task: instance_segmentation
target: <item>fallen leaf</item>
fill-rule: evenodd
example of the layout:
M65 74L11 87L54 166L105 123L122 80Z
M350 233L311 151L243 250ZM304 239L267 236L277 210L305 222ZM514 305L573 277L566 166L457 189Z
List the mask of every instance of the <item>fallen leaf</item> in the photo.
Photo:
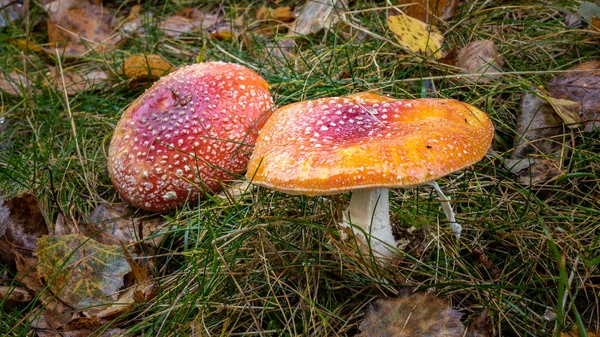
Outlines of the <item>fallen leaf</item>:
M448 302L428 294L418 293L406 297L382 299L376 301L370 305L359 327L361 333L356 337L383 337L387 336L402 337L406 336L419 337L435 336L440 337L458 337L463 336L465 328L460 319L462 314L451 308Z
M28 39L10 39L9 42L19 49L26 51L38 52L42 51L42 47L40 45L36 44L32 41L26 40Z
M579 15L587 22L593 25L592 20L596 19L600 18L600 6L597 4L590 2L582 2L579 7L578 10Z
M22 254L18 251L14 252L15 257L15 261L17 273L15 280L29 289L34 293L38 293L43 287L41 280L37 271L38 259L36 256L32 256L28 254Z
M61 236L42 236L37 243L37 254L39 259L38 272L45 280L53 294L72 307L77 308L88 308L94 306L105 306L111 303L117 298L118 290L123 284L123 276L131 270L120 247L115 245L104 245L80 234L72 234Z
M265 7L261 7L256 14L256 20L273 20L282 22L287 23L294 21L296 17L290 7L280 7L272 9Z
M157 79L169 73L174 68L169 62L159 55L153 54L146 55L144 54L135 54L125 59L121 75L133 80L133 83L147 82L148 81Z
M472 320L467 329L467 333L464 337L491 337L492 335L491 327L489 321L488 314L489 310L485 309L476 318Z
M505 165L517 176L520 183L527 186L547 181L563 173L560 158L564 155L562 138L563 130L563 123L562 119L548 102L532 92L526 92L521 99L520 110L517 122L514 150L510 159L505 159Z
M129 245L142 242L152 249L158 247L161 243L164 235L160 232L163 221L160 217L132 217L128 208L124 206L99 204L93 212L88 215L84 222L79 226L82 234L93 238L100 243L108 245L119 245L122 243Z
M580 103L582 107L581 120L584 124L584 131L589 132L600 127L600 60L594 60L582 63L574 67L570 68L568 72L561 74L553 79L548 85L548 91L550 95L555 98L571 100Z
M478 40L469 43L458 52L458 66L467 74L479 74L479 76L472 78L478 82L486 83L495 78L502 76L501 74L494 74L502 71L503 58L499 56L494 43L489 40Z
M13 22L19 20L23 18L25 14L25 7L22 2L11 0L0 0L0 29L9 26Z
M21 304L25 304L32 301L33 299L32 295L24 288L16 287L0 286L0 303L5 303L9 305Z
M134 5L131 9L129 14L119 25L119 31L128 36L132 34L137 33L144 34L143 20L152 18L152 12L147 12L141 13L142 7L141 5Z
M453 17L458 7L459 1L457 0L400 0L395 3L398 5L402 5L409 4L404 9L405 14L426 23L433 24L437 24L439 20L447 20Z
M48 66L50 80L50 84L56 87L56 90L62 93L64 89L69 96L89 91L109 88L111 84L108 73L96 67L91 67L87 64L85 67L73 68L66 68L61 71L59 67Z
M335 26L344 16L344 10L347 5L347 0L309 0L301 9L296 19L290 26L288 36L304 36L316 33L324 29L328 30Z
M140 265L134 260L126 249L125 245L121 244L122 249L132 270L134 284L133 285L120 293L118 298L115 302L98 312L94 313L94 317L110 319L115 318L119 315L130 310L138 303L142 303L146 302L157 295L157 288L155 283L150 274L148 269Z
M81 57L93 51L101 53L109 51L115 48L122 40L121 36L117 33L117 29L118 23L113 12L107 8L99 5L89 4L81 4L74 7L72 6L67 8L61 7L54 12L49 11L50 15L47 21L49 42L52 47L43 49L49 54L55 56L56 52L54 47L58 48L58 55L65 57Z
M0 238L0 258L4 263L12 265L15 263L15 252L19 252L26 257L32 257L36 247L37 239L44 235L48 234L48 229L39 206L38 198L28 193L3 201L3 205L0 209L4 231L4 238Z
M0 73L0 92L2 91L10 95L17 96L22 95L23 91L27 89L32 86L32 82L24 75L20 74L16 72L12 72L8 74Z
M160 28L167 37L176 38L193 31L204 29L208 29L218 24L217 20L219 19L218 14L213 11L205 10L201 10L194 8L185 8L180 10L173 16L167 18L160 24Z
M62 213L59 213L56 220L53 225L49 234L55 236L67 235L71 234L75 234L79 233L79 229L76 223L70 219L65 217Z
M581 122L581 116L580 118L582 108L581 103L565 99L561 99L549 97L545 97L546 101L551 105L556 113L561 117L563 121L566 126L573 128L577 127Z
M432 55L437 59L442 56L441 48L443 41L443 37L440 31L434 26L429 25L421 21L405 15L401 15L397 16L389 16L387 19L388 26L395 36L400 45L413 52L418 52L427 56Z

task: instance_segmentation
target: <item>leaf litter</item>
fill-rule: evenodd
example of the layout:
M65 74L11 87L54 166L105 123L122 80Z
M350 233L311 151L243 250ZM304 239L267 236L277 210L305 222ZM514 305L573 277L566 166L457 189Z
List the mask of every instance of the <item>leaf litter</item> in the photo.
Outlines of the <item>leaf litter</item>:
M479 76L473 78L476 82L485 83L501 76L502 68L504 62L503 58L499 55L494 42L490 40L477 40L469 43L458 52L458 66L467 74L478 74Z
M63 3L58 6L48 10L49 16L47 23L49 48L44 48L44 51L53 56L56 56L58 50L59 57L77 58L85 56L93 52L103 53L114 49L123 39L117 30L118 22L114 13L109 9L100 5L88 3L78 3Z
M457 337L466 336L470 337L481 336L490 336L487 320L487 314L482 315L473 321L477 323L467 327L461 322L462 313L452 308L448 302L426 293L416 293L411 295L395 298L378 299L370 305L359 327L361 333L356 337L384 337L388 336L401 337L425 337L429 336L446 337Z
M566 72L559 75L552 80L548 85L548 92L553 98L562 99L578 102L581 106L580 119L584 124L584 131L590 132L600 127L600 60L592 60L577 65L571 68Z
M0 257L5 265L14 265L17 271L15 280L25 287L4 286L0 283L0 296L9 305L31 302L35 297L40 306L28 314L29 325L41 336L82 336L101 335L94 332L97 327L104 326L117 316L130 310L138 303L149 301L156 293L156 284L150 272L151 265L146 258L137 259L153 253L162 238L158 232L163 220L157 217L133 218L126 207L100 205L79 225L59 214L53 228L50 232L36 197L29 193L6 200L0 198L0 225L4 233L0 237ZM108 329L118 334L124 331Z

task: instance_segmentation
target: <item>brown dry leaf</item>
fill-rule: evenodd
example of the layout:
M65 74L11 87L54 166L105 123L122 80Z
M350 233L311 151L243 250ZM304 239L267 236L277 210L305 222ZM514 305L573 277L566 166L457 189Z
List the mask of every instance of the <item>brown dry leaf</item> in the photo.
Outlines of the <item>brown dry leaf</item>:
M478 82L486 83L495 78L502 76L502 74L494 74L502 71L503 59L497 52L494 42L489 40L478 40L469 43L458 52L458 65L466 74L480 74L472 79Z
M394 34L399 44L411 51L417 53L421 53L427 56L432 55L437 59L443 56L442 55L441 49L443 42L443 36L439 30L434 26L429 25L421 21L406 15L401 15L397 16L389 16L387 19L387 23L389 28Z
M219 16L214 11L195 9L197 8L185 8L180 10L173 16L166 19L160 24L160 28L167 37L176 38L193 31L210 28L217 25Z
M125 59L121 75L131 79L135 82L144 82L157 79L175 69L169 62L159 55L153 54L148 55L142 54L135 54Z
M145 248L152 249L160 245L164 236L160 231L164 221L159 217L143 218L133 218L129 209L125 206L99 204L93 212L88 215L83 224L80 224L80 229L82 234L93 238L98 242L109 245L119 245L123 243L127 245L142 242L147 246Z
M563 123L562 119L548 102L532 92L528 92L522 95L519 117L518 116L515 140L515 147L510 159L505 160L505 165L517 176L520 183L527 186L548 181L562 173L562 162L558 159L567 154L563 153Z
M404 8L405 14L429 24L438 24L439 20L447 20L454 16L459 4L459 0L398 0L397 5L409 4L410 6Z
M22 256L32 257L36 247L37 239L44 235L48 235L48 229L41 211L39 207L39 201L34 195L28 194L24 194L4 201L4 205L1 209L3 226L5 229L4 238L0 237L0 260L11 265L15 264L15 253L20 252Z
M82 68L66 68L61 72L59 67L48 66L49 73L51 81L50 83L60 92L66 91L68 95L75 95L79 93L86 92L94 90L111 88L111 84L108 73L96 67L90 67L89 65Z
M29 302L33 300L33 296L24 288L16 287L0 286L0 302L5 303L9 305L20 304L24 304Z
M4 92L10 95L18 96L22 94L24 90L28 89L33 83L24 75L20 74L16 72L12 72L8 74L0 73L0 93Z
M48 37L51 47L43 49L50 55L57 55L54 46L57 46L59 55L66 57L81 57L92 51L96 51L101 53L109 51L115 48L117 44L121 42L122 38L117 32L118 23L114 14L111 10L100 5L88 4L81 4L67 8L61 7L54 12L49 11L50 16L47 21L48 27Z
M43 276L51 292L65 303L74 308L87 308L97 306L105 306L114 302L118 294L118 290L123 284L123 276L131 270L120 247L115 245L104 245L80 234L73 234L60 236L44 236L38 239L36 253L40 262L37 267L39 275Z
M296 17L290 7L280 7L272 9L265 7L261 7L256 14L256 19L261 21L266 20L273 20L282 22L287 23L294 21Z
M568 72L561 74L552 80L548 85L548 92L553 98L565 99L578 102L582 105L581 121L585 124L585 131L588 132L600 127L600 60L595 60L582 63L574 67L570 68Z
M463 336L465 328L460 319L462 314L451 308L448 302L429 294L418 293L406 297L382 299L376 301L370 305L359 327L362 332L356 337L382 337L387 336L402 337L406 336L417 337L435 336L440 337L458 337Z
M302 8L296 19L290 26L288 36L304 36L316 33L324 29L329 30L341 20L343 20L344 14L344 10L347 5L347 0L309 0Z
M470 323L467 329L467 333L464 337L491 337L492 335L491 327L489 321L488 314L489 310L486 309Z

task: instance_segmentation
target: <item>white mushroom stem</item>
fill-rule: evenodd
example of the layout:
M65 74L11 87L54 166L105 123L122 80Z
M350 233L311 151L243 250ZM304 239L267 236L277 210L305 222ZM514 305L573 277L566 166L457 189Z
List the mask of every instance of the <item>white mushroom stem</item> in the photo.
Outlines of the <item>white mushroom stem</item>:
M374 188L372 189L361 189L353 191L349 207L343 214L343 226L351 228L354 234L358 237L363 239L371 249L375 257L379 259L392 257L396 249L396 242L393 236L390 222L388 188ZM360 227L362 231L357 228L355 227ZM367 238L365 240L365 233Z
M437 183L438 182L432 182L434 183L429 183L435 190L437 192L440 199L442 208L445 214L450 225L452 231L458 239L460 237L462 229L461 225L456 222L455 218L455 214L450 203L451 199L445 195Z

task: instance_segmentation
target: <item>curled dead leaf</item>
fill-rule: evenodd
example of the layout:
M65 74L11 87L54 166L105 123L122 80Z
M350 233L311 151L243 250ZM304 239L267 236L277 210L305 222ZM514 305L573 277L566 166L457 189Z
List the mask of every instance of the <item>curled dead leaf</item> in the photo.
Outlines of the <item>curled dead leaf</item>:
M580 103L582 107L580 119L585 125L585 131L589 132L600 127L600 60L595 60L582 63L569 69L569 71L561 74L552 80L548 85L548 91L550 95L555 98L573 101Z
M344 18L344 11L347 5L347 0L309 0L302 8L297 16L296 20L292 23L289 29L289 36L304 36L316 33L324 29L329 30Z
M479 76L471 78L477 82L486 83L495 78L501 77L503 75L498 73L502 71L503 59L498 53L494 42L489 40L478 40L469 43L458 52L458 66L467 74L479 74Z
M563 120L548 102L532 92L527 92L522 96L515 137L515 147L510 159L505 160L505 165L517 176L520 183L527 186L545 182L563 173L561 157L565 156L563 142Z

